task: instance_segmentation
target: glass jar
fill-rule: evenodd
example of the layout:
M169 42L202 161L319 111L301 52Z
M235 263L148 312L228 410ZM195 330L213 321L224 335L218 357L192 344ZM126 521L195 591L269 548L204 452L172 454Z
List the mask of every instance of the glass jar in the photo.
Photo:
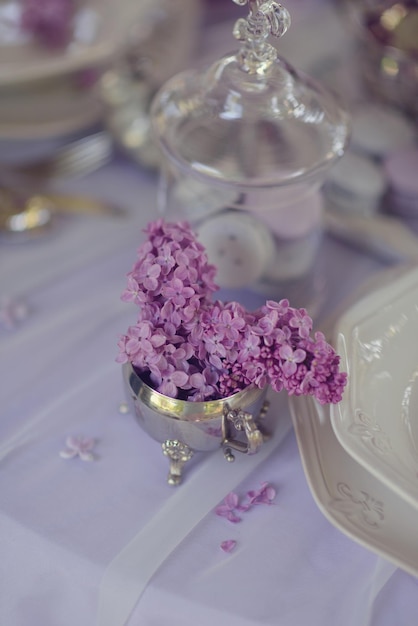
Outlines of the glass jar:
M185 71L166 82L154 98L151 114L153 128L163 154L159 193L159 207L168 220L187 219L195 228L208 253L209 258L218 268L217 282L221 287L255 289L273 297L289 297L289 290L307 280L321 239L322 203L320 188L329 169L343 154L348 136L348 117L336 101L318 85L295 70L268 41L270 35L281 37L289 27L290 17L286 9L272 0L232 0L239 5L249 4L249 15L235 22L234 35L241 43L239 50L223 57L204 71ZM307 306L303 300L296 306Z

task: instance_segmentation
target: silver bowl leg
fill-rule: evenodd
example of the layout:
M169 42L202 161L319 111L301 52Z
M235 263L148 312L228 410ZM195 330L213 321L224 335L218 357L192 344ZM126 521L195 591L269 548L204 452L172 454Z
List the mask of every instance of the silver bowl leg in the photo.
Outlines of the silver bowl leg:
M187 445L177 440L166 440L162 445L163 454L169 458L170 463L170 467L167 481L169 485L176 486L180 484L182 480L182 474L183 468L186 462L191 459L194 453Z

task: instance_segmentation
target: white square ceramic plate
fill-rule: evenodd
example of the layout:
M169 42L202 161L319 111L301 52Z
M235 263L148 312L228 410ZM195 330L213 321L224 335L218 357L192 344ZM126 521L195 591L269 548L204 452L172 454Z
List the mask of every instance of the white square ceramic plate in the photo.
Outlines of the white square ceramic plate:
M20 26L20 15L21 7L18 0L5 0L0 3L0 85L18 84L23 82L59 76L89 67L93 67L107 62L123 49L133 21L146 17L145 10L150 11L149 0L87 0L77 12L74 20L73 39L62 49L50 49L40 45L28 35L22 33Z
M328 406L321 407L312 397L294 396L290 399L290 408L302 462L309 487L319 508L330 522L351 538L413 575L418 577L418 511L397 493L369 472L349 455L340 444L331 426Z
M355 460L407 502L418 509L418 268L414 268L375 290L351 307L341 318L336 326L337 351L342 357L341 368L348 372L348 384L341 403L331 406L331 422L335 433L342 446Z

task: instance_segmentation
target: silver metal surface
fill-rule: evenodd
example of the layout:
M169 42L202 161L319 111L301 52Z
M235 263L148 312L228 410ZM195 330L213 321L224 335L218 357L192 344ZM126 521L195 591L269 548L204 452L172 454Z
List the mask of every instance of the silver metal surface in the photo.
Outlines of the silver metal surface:
M163 454L169 458L170 462L170 468L167 480L169 485L176 486L181 483L183 468L186 462L192 458L194 453L188 446L177 440L167 440L162 445Z
M154 390L141 380L129 362L123 365L123 376L127 401L132 413L143 430L155 440L163 444L163 453L173 461L173 453L177 466L170 465L169 484L176 484L180 483L182 467L190 457L189 453L214 450L225 446L225 458L231 462L234 458L231 449L250 454L256 453L266 437L258 422L264 420L268 404L265 400L267 388L262 389L250 387L224 399L204 402L190 402L167 397ZM177 456L182 449L185 454Z

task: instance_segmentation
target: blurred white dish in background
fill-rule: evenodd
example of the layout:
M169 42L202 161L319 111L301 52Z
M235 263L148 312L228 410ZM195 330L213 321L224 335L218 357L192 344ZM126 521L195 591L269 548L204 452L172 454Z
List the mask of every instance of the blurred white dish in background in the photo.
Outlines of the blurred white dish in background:
M9 88L0 88L0 141L4 139L45 139L74 132L87 127L98 121L102 113L102 105L92 90L79 88L71 78L66 78Z
M130 30L138 19L142 18L147 0L85 0L76 14L72 41L65 47L51 50L39 44L35 39L22 33L18 27L20 11L18 0L8 0L0 3L0 85L9 85L37 79L61 75L90 67L102 65L110 61L117 54L124 50Z
M335 210L329 205L324 214L324 225L328 233L355 248L372 255L386 262L397 263L401 262L418 263L418 238L412 229L394 216L386 215L380 213L370 216L362 215L347 211Z
M101 120L104 108L92 88L82 88L78 84L75 76L71 75L60 79L53 79L6 87L0 87L0 164L15 166L29 164L50 156L59 148L82 135L90 132Z
M417 511L394 491L380 481L354 460L341 446L330 425L329 406L320 406L313 398L304 396L297 397L291 396L290 401L291 412L301 458L308 484L319 509L332 524L357 542L387 559L414 576L418 576L418 534Z
M352 112L352 132L350 145L352 149L376 157L383 157L392 151L413 146L417 138L416 127L408 117L390 106L366 102L355 107Z
M105 68L112 62L123 55L132 43L132 37L137 44L139 38L147 33L147 27L153 20L151 13L158 9L157 0L122 0L118 3L111 0L82 0L76 15L73 38L67 46L60 48L48 48L23 31L19 26L21 6L17 0L0 0L0 163L8 165L29 164L48 157L69 141L89 132L93 126L104 120L104 104L97 92L96 84ZM143 31L137 29L138 22L142 27Z
M414 147L409 149L396 151L389 154L384 162L384 170L388 180L389 186L389 198L388 207L391 212L402 215L414 217L418 217L418 148Z
M386 179L381 165L365 155L348 150L341 159L329 172L324 187L324 192L327 199L338 209L347 211L355 214L370 215L378 211L381 202L387 186Z
M0 139L0 166L6 166L10 167L22 165L27 165L35 163L40 160L48 158L69 141L73 136L61 136L39 141L32 141L11 139L13 140Z
M402 498L418 509L418 268L415 267L362 299L345 313L336 325L337 350L342 358L341 368L348 372L348 385L341 402L331 407L331 420L335 433L341 444L354 459Z

